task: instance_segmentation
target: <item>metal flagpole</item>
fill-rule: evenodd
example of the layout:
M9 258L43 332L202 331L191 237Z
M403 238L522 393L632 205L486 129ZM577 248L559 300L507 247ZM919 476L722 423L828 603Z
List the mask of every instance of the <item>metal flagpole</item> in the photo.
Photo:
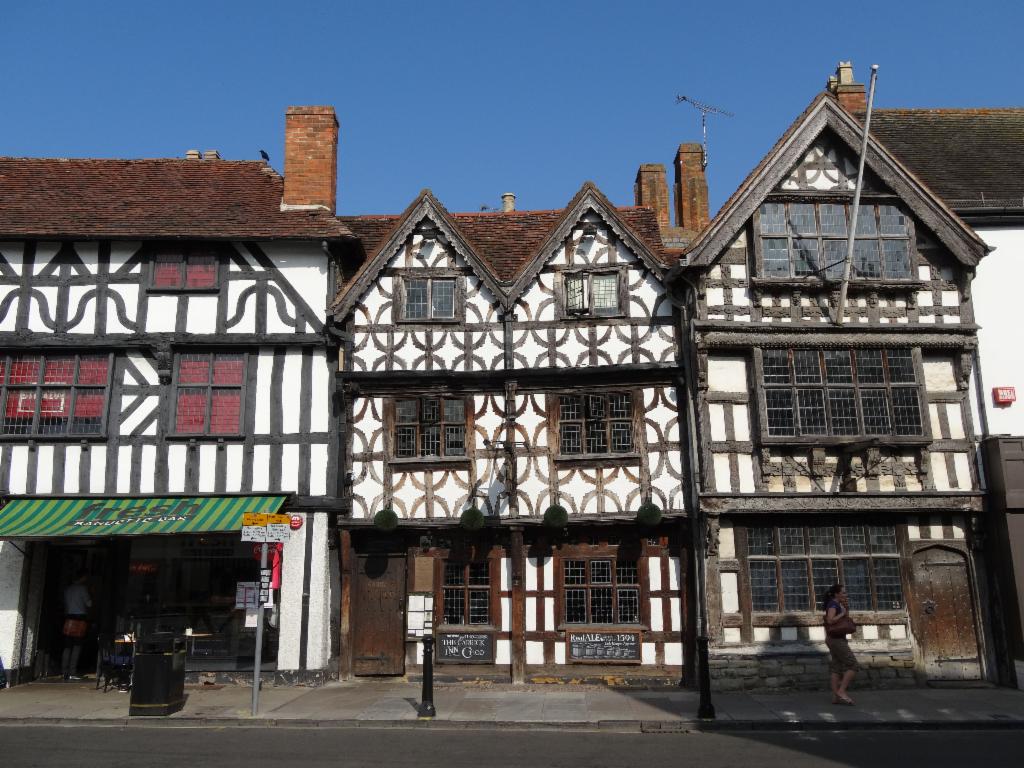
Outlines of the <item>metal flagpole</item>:
M251 714L255 717L258 712L262 659L264 612L264 604L262 592L262 577L267 567L268 561L268 545L265 540L261 545L260 566L260 580L257 592L257 618L254 663Z
M865 161L877 74L878 65L874 63L871 67L871 75L866 113L858 166L858 170L848 235L847 249L839 299L835 315L835 323L840 326L844 323L845 306L851 269L857 223L858 219Z

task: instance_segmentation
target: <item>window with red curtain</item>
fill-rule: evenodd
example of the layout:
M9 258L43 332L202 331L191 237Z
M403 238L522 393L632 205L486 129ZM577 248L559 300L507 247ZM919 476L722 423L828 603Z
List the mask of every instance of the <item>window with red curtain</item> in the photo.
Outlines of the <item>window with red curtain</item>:
M218 261L216 253L210 250L185 249L181 251L160 252L155 255L152 278L152 287L156 289L175 290L199 290L216 288L218 281Z
M178 356L177 391L175 401L175 433L187 434L235 435L241 433L241 397L245 374L245 356L241 354L217 353L187 353Z
M0 384L3 390L0 396L3 412L0 421L0 434L17 435L97 435L103 433L110 375L111 359L108 354L80 355L55 353L47 355L0 356Z

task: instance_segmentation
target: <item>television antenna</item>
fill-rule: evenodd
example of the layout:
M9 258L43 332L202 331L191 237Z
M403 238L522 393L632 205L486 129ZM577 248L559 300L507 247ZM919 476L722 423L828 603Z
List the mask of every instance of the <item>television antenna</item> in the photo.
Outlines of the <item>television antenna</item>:
M677 104L686 102L701 112L702 130L703 137L702 154L702 169L706 168L708 160L707 143L707 118L708 114L720 115L726 117L732 117L735 115L728 111L683 95L678 95L676 99Z

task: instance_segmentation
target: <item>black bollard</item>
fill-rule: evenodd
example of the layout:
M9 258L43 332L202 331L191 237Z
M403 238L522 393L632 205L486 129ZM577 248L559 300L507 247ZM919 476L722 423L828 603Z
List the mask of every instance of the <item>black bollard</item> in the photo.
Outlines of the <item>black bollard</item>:
M418 717L423 718L432 718L436 716L436 712L433 701L433 648L434 638L428 635L423 637L423 666L422 701L418 708Z

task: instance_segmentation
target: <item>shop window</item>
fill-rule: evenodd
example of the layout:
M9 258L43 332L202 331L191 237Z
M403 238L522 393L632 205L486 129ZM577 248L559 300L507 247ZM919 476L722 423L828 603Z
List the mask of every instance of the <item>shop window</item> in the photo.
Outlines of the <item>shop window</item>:
M762 351L762 373L768 436L921 436L923 432L921 401L912 354L909 349L860 349L856 350L766 349Z
M474 563L446 562L444 570L443 601L443 619L445 624L460 625L490 625L490 567L488 562Z
M394 453L395 458L424 458L461 457L466 455L466 424L465 401L460 398L412 398L395 400Z
M829 586L838 581L845 585L852 611L881 611L898 610L904 607L895 529L893 525L825 525L827 526L756 527L747 529L747 563L749 575L751 610L758 613L793 613L824 609L822 599Z
M635 624L640 622L640 591L638 562L603 559L568 559L562 561L564 620L566 624Z
M799 278L813 276L835 280L842 279L847 248L848 228L852 207L843 202L826 203L766 202L760 207L757 219L764 277ZM898 280L913 278L910 218L899 208L890 204L883 205L861 204L858 214L851 271L853 279Z
M458 298L458 283L456 277L417 277L407 276L402 279L403 296L401 319L408 321L451 321L459 319L461 315Z
M34 355L0 356L0 382L2 386L3 418L0 424L0 433L7 435L38 436L69 435L99 435L104 433L112 358L109 354L88 355L48 354Z
M565 313L567 317L607 317L623 315L625 311L620 300L619 284L621 275L618 270L593 272L578 272L566 273L563 277L564 296L563 298Z
M160 250L154 256L151 283L152 288L158 290L199 290L216 289L218 285L218 258L216 252L205 249L184 249L180 250Z
M177 356L174 432L184 435L238 435L241 431L241 407L243 400L242 394L245 377L245 355L224 353L185 353Z
M630 392L587 395L562 395L559 399L559 418L560 452L561 456L619 454L626 454L634 451L633 430L633 399Z

